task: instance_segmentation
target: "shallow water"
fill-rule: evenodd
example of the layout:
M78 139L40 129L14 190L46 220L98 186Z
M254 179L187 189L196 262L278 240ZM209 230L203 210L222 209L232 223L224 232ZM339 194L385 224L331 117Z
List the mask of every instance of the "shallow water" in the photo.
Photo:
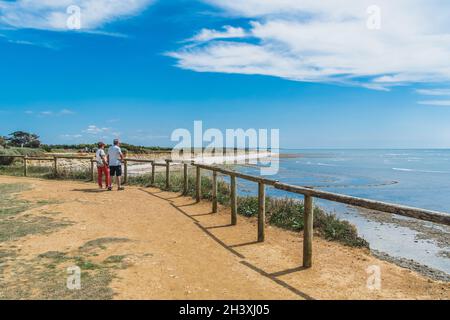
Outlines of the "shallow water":
M311 186L324 190L349 195L450 213L450 150L433 150L428 150L286 150L281 152L299 154L298 158L280 158L280 169L277 175L269 177L290 184ZM371 221L344 205L321 200L317 200L319 205L334 212L339 216L355 224L360 234L371 243L371 248L388 253L393 256L407 258L440 270L450 273L450 259L436 255L440 251L450 249L450 243L445 249L437 247L434 241L416 239L416 231L403 227ZM256 189L254 184L239 180L240 193L255 194ZM267 193L274 196L295 196L283 191L268 188ZM253 174L259 174L259 168L239 167L240 171Z

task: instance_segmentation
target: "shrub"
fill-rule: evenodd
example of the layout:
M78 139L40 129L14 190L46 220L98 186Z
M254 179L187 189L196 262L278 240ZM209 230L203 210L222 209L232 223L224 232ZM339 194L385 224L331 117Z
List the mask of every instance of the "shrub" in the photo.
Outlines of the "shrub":
M359 237L358 236L356 227L348 222L338 219L335 215L324 212L321 209L315 216L314 222L314 226L320 233L324 238L328 240L337 241L350 246L359 247L369 247L369 243L365 240Z
M268 203L267 214L268 219L270 223L275 225L279 227L295 231L303 230L304 226L303 221L304 208L302 203L300 201L289 198L285 198L281 199L277 198L271 198Z
M256 215L257 215L259 207L258 197L247 196L245 197L239 197L238 200L238 207L237 209L239 214L249 217Z
M12 156L10 157L0 157L0 165L12 165L16 159L14 156L42 156L43 154L42 150L38 149L22 148L10 148L6 149L0 149L0 155Z
M91 179L91 175L90 170L74 170L62 169L58 169L58 172L55 176L55 173L53 172L48 173L48 167L47 169L47 173L42 178L51 179L73 180L87 180Z
M328 213L317 207L314 207L314 228L319 234L327 240L336 241L348 246L357 247L369 247L369 243L358 235L356 227L347 221L341 220L335 215ZM266 197L266 215L269 223L282 228L294 231L302 231L304 228L304 206L302 201L290 198L276 198ZM238 214L249 217L257 215L259 206L257 197L254 196L238 197Z
M0 157L0 165L4 166L8 166L14 163L14 158L12 157ZM0 155L4 156L17 155L16 153L8 149L0 149Z

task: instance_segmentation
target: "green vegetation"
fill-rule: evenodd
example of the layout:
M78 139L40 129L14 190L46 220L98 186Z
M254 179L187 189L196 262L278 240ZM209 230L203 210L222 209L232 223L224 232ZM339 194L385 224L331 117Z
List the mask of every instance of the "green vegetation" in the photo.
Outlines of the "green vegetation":
M117 243L122 243L130 241L129 239L125 238L118 238L108 237L106 238L101 238L89 241L79 248L79 250L83 252L94 251L97 249L106 249L106 248L108 244Z
M0 165L11 165L15 163L15 162L19 162L22 163L22 159L14 158L14 156L23 156L36 157L43 156L45 152L41 149L23 148L18 148L14 147L12 148L4 149L0 149L0 155L3 156L12 156L10 157L0 157Z
M126 264L122 263L126 255L109 256L104 262L94 262L90 257L99 255L92 252L88 253L80 250L73 253L54 251L43 253L34 258L26 260L24 259L17 260L17 255L9 251L0 251L0 266L6 264L10 260L14 258L16 259L15 263L11 265L12 271L16 276L9 278L1 274L2 285L0 288L0 299L6 299L10 300L25 299L72 300L105 300L112 299L114 295L113 291L109 286L114 277L114 270L126 268ZM81 290L68 290L67 285L68 273L67 268L75 266L81 268Z
M110 244L130 241L124 238L102 238L89 241L74 252L68 252L50 251L31 258L21 256L14 240L23 237L36 234L47 234L72 223L64 220L55 220L43 215L47 213L33 213L27 212L31 209L54 203L50 201L32 202L19 199L16 194L30 189L28 184L0 184L0 300L37 299L60 300L58 299L103 300L113 298L113 291L109 286L114 277L114 270L128 267L124 260L128 255L117 255L108 257L105 261L96 261L92 258L98 256L98 251L105 249ZM67 267L78 266L81 270L81 290L68 290L67 285L68 274Z
M62 150L66 151L85 152L94 152L98 147L96 143L94 144L82 144L70 145L66 144L60 145L42 145L41 147L47 152L57 152ZM121 143L122 150L128 152L136 154L145 154L150 153L156 151L170 151L173 149L169 148L161 147L157 146L153 147L137 146L131 144L125 143ZM108 148L109 144L105 147Z
M51 172L48 172L49 170L47 167L47 171L42 177L43 178L47 179L64 180L78 180L83 181L90 180L91 178L91 174L90 169L80 170L71 170L58 168L58 172L55 176L55 174L51 168Z
M22 147L39 148L41 144L40 139L39 141L39 136L35 134L22 131L16 131L8 135L8 137L2 137L0 140L1 145L5 147L7 146L16 147Z
M38 203L34 203L24 200L18 199L16 194L29 189L29 186L24 184L0 184L0 242L9 241L34 234L43 234L48 233L54 230L72 224L67 221L57 221L47 216L37 216L24 213L28 210L43 205Z
M370 247L367 241L358 236L356 228L348 222L339 219L333 214L327 213L318 207L314 207L314 228L319 235L330 241L336 241L348 246L357 247ZM304 227L303 223L304 207L302 201L290 198L282 198L266 197L266 218L269 223L276 226L293 231L302 231ZM238 196L238 213L247 217L252 217L257 215L258 211L258 198L255 196ZM223 205L229 205L230 201L230 189L228 183L219 178L217 194L218 202ZM170 191L175 192L182 192L183 188L183 175L179 172L172 172L170 182ZM212 200L212 182L211 177L206 176L202 176L201 188L202 190L202 199ZM136 177L129 177L129 184L134 185L149 186L151 180L149 174ZM163 190L166 188L165 173L159 173L155 175L155 181L154 186ZM190 175L188 179L188 190L187 195L195 198L195 176Z

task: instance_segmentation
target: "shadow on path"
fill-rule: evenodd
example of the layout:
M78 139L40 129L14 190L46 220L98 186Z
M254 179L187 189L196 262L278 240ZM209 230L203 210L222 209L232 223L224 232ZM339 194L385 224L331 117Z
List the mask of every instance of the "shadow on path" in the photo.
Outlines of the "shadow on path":
M234 227L232 224L207 227L205 227L194 217L201 216L206 216L211 215L211 213L194 215L190 215L181 208L198 204L196 203L178 206L170 199L182 198L180 196L169 198L165 198L157 194L162 192L151 192L142 188L139 189L139 190L160 199L168 201L172 207L185 216L194 221L195 225L213 240L225 249L242 260L240 263L263 276L273 281L277 284L290 291L302 298L308 300L315 300L314 298L278 278L278 277L289 274L302 271L307 269L300 267L293 268L273 273L269 273L261 269L247 261L245 256L234 249L241 247L260 244L261 243L256 241L232 245L227 244L216 236L210 231L212 229Z

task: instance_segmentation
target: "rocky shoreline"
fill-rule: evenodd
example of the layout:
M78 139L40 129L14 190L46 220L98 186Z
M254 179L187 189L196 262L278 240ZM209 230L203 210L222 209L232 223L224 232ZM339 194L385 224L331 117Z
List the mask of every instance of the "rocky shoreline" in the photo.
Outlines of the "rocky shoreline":
M427 266L419 263L411 259L402 258L390 256L389 254L375 250L371 250L371 253L376 257L381 260L396 264L401 267L409 269L427 277L434 280L446 282L450 282L450 275L444 272Z
M437 255L442 258L450 260L450 226L438 225L430 222L393 215L393 214L358 208L359 214L369 220L374 221L382 225L389 224L394 226L407 228L416 232L414 243L423 240L432 242L441 249ZM445 272L420 263L414 260L400 257L395 257L387 253L376 250L371 250L374 255L379 258L396 264L400 266L414 271L436 280L450 282L450 275Z

